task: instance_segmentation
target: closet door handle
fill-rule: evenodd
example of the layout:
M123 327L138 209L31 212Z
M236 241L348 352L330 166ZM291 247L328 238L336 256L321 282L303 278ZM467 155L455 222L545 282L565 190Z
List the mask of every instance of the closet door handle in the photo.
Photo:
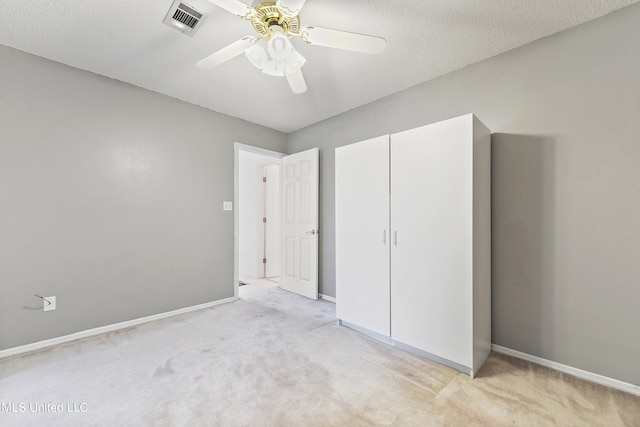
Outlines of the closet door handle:
M386 230L383 230L383 244L386 245L387 238L387 234Z
M397 231L394 231L394 245L397 246Z

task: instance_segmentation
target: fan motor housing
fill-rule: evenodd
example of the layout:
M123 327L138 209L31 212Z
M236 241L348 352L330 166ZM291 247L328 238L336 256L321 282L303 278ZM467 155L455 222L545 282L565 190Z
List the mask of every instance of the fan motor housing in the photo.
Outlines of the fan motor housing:
M253 28L263 37L269 37L269 28L274 25L278 25L283 29L284 33L288 37L290 37L294 34L298 34L300 26L299 17L297 16L292 17L283 14L281 10L276 5L276 1L265 1L253 6L256 12L251 21Z

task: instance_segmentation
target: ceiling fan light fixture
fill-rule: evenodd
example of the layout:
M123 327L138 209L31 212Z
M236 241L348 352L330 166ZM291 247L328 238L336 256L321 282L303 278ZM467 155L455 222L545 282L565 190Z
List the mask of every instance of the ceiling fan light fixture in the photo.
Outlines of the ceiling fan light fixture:
M266 46L266 40L262 39L245 51L246 56L252 65L261 70L265 67L266 64L269 60L269 56L265 48Z
M298 37L307 44L330 47L364 53L374 54L382 52L386 45L386 40L379 37L319 27L309 26L300 29L299 12L306 0L255 0L252 6L248 6L241 0L208 0L212 3L251 22L259 37L248 36L221 49L196 63L200 68L211 68L221 64L242 53L246 55L251 64L266 74L276 76L285 76L293 92L297 94L305 92L307 88L301 69L306 60L293 46L289 38Z
M268 75L281 77L285 75L284 70L285 72L285 67L283 63L278 62L270 58L264 65L262 72Z
M267 43L267 50L271 58L277 61L282 62L286 62L287 59L291 54L293 50L293 47L286 36L283 33L275 32Z
M286 72L294 73L299 70L305 64L306 59L294 49L291 43L279 26L272 26L273 30L270 32L271 36L268 41L264 37L245 50L245 54L252 65L261 70L263 73L274 76L285 76Z
M280 26L273 26L271 29L271 37L267 44L267 50L271 58L279 62L285 63L288 70L293 70L298 69L303 66L306 60L293 46L286 34Z

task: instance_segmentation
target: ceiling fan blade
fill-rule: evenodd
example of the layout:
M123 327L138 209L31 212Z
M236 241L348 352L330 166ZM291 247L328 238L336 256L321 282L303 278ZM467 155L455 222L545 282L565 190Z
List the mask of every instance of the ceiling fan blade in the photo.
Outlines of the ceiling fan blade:
M255 13L255 9L247 5L239 0L207 0L211 3L231 13L243 18L248 19Z
M306 0L277 0L276 5L283 13L289 16L294 16L298 15L300 11Z
M285 70L285 75L290 86L292 90L295 94L300 94L306 92L307 88L303 75L300 68L298 68L292 71Z
M335 48L371 54L377 54L383 51L387 44L385 39L379 37L319 27L307 26L300 31L300 36L303 41L309 44Z
M249 48L256 43L260 39L257 37L251 36L247 36L223 48L199 61L195 64L197 68L208 69L213 68L245 52Z

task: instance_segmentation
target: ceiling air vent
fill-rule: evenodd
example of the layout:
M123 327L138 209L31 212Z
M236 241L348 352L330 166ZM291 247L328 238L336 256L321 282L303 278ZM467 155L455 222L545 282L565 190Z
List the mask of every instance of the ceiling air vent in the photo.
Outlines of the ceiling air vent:
M176 0L171 6L163 21L165 24L182 32L192 37L200 26L206 17L204 14L196 10L192 7L178 0Z

